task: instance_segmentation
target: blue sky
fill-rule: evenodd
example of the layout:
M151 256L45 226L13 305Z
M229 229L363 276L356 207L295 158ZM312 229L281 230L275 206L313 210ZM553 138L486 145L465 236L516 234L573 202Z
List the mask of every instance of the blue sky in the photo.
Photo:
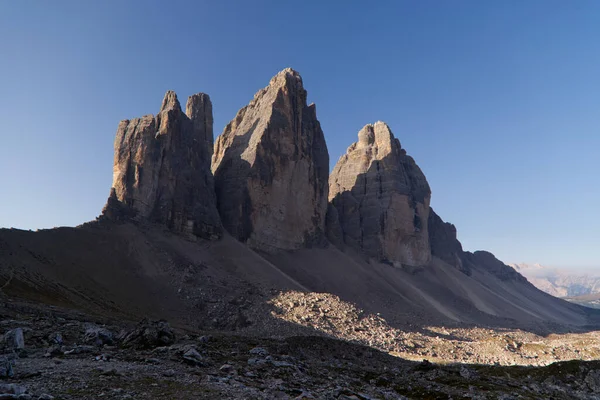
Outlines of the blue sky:
M289 65L300 72L326 135L332 166L354 140L361 126L379 120L385 120L425 173L433 190L432 205L442 218L455 224L466 250L487 249L506 262L538 262L555 267L600 268L600 184L600 1L507 0L499 1L235 1L185 1L0 1L0 169L1 173L0 226L30 229L79 224L97 217L109 192L112 177L113 139L119 120L157 112L166 89L175 90L183 101L191 94L202 91L212 96L216 135L273 75Z

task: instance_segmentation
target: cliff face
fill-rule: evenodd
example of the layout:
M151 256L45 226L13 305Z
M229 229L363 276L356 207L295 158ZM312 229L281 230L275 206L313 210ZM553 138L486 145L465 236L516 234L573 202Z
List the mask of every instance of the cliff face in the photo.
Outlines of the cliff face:
M105 217L111 219L131 218L161 223L171 230L191 237L195 236L211 239L220 238L222 230L216 207L213 178L210 169L210 157L212 153L212 106L208 95L202 93L189 97L187 104L187 115L182 112L180 104L175 93L169 90L165 96L159 113L155 116L150 115L120 122L116 135L113 174L113 183L110 197L103 211Z
M471 271L468 265L462 261L463 253L463 249L461 244L458 240L456 227L452 224L443 221L431 207L428 222L429 239L432 255L439 258L449 264L466 274L470 275Z
M250 104L240 110L217 139L212 162L219 213L225 227L233 236L255 248L264 251L297 249L323 242L327 205L327 189L329 158L323 133L317 118L314 104L306 105L307 95L300 76L296 71L287 68L271 79L269 86L257 92Z
M428 230L429 207L431 192L425 177L412 158L408 156L387 125L381 121L364 127L358 134L359 140L348 148L346 155L342 156L336 165L329 179L329 199L337 211L345 244L381 261L414 266L427 264L431 258Z

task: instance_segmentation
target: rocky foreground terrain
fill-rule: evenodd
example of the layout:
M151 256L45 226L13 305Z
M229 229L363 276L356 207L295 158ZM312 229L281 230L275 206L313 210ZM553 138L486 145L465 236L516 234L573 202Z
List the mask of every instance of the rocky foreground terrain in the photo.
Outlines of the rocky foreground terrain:
M280 72L241 109L213 144L212 102L206 93L189 96L184 112L174 91L167 92L158 113L120 122L116 135L112 186L108 200L98 219L78 227L31 231L0 229L0 380L0 399L193 399L197 398L300 399L600 399L600 347L600 312L555 298L537 289L516 271L485 251L464 252L454 225L444 221L430 206L432 191L422 170L383 121L365 125L330 174L326 139L299 73L289 68Z
M4 354L0 360L0 399L198 399L233 398L256 399L528 399L595 399L600 397L600 361L570 361L554 363L546 367L510 366L493 366L463 361L479 357L505 360L534 360L527 354L541 354L534 362L544 363L570 356L569 349L579 341L594 343L593 349L582 346L581 357L589 359L597 355L599 342L594 335L568 334L545 338L516 331L500 333L483 330L428 330L399 336L406 347L402 356L413 354L414 362L362 345L320 336L293 336L280 339L271 339L174 329L165 321L144 320L135 325L97 320L83 314L55 307L45 307L7 301L2 309L0 328L5 332L2 342ZM365 330L356 329L358 343L367 336L363 333L377 326L377 320L361 322Z

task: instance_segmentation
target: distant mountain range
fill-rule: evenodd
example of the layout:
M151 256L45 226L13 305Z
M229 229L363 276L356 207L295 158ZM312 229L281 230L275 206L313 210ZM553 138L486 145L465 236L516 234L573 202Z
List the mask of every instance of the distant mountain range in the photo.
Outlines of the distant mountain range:
M580 296L589 297L589 295L600 294L600 272L596 273L584 272L575 270L559 269L543 266L539 264L508 264L530 281L530 282L540 289L554 296L581 303L582 302L572 299Z

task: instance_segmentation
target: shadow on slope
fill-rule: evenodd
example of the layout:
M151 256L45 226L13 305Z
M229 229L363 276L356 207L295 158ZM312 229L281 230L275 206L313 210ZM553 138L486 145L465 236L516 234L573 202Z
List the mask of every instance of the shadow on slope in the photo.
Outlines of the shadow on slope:
M157 227L132 224L92 223L80 228L61 228L34 232L0 229L0 278L2 293L9 297L77 309L98 315L136 321L143 317L164 318L179 326L195 329L228 331L269 336L297 335L303 328L288 323L276 315L282 310L274 304L287 292L309 293L314 292L329 293L369 314L380 313L390 327L408 331L422 331L422 326L486 326L494 328L518 328L543 333L590 330L597 326L598 312L554 298L535 289L526 282L501 281L485 270L475 269L470 277L437 259L427 268L396 268L386 264L367 262L350 251L343 252L333 247L280 253L276 255L259 255L228 235L216 242L191 242Z

